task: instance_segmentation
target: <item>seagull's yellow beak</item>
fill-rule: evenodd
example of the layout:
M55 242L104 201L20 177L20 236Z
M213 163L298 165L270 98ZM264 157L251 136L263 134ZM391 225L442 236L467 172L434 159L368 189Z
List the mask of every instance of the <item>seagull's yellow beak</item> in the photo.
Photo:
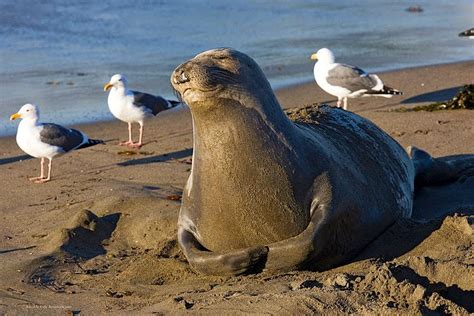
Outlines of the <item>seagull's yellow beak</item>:
M112 86L113 88L113 85L109 83L108 83L106 84L105 84L103 89L105 90L103 91L106 91L110 89Z
M316 53L315 53L311 55L310 59L313 60L317 60L318 58Z
M10 120L14 120L18 118L21 118L21 114L17 113L14 114L10 116Z

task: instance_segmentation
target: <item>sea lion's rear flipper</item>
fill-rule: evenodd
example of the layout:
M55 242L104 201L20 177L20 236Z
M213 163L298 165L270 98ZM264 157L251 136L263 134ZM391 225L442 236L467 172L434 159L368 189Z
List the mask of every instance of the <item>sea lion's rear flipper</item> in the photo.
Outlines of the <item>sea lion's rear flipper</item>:
M455 181L464 176L474 176L474 155L462 155L437 158L431 157L428 153L413 146L408 146L407 151L413 162L415 169L415 188L419 188L425 186L435 186Z
M263 267L268 252L268 248L264 246L255 247L238 250L227 253L216 253L208 250L202 246L192 233L183 228L178 228L178 240L188 261L193 268L200 273L212 275L237 275L245 273L255 273L260 271Z

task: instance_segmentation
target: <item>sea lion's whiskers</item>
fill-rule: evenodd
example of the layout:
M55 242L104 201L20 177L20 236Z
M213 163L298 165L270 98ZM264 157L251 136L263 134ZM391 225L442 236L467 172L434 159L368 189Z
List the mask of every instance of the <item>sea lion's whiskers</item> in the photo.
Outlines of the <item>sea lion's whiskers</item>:
M185 103L180 92L175 88L173 87L175 86L171 85L172 87L173 94L175 95L179 102L184 103Z

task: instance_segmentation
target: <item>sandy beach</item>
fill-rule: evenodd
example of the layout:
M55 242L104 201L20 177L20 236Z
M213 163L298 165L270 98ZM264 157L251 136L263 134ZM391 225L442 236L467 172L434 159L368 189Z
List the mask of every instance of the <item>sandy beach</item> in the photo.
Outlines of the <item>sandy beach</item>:
M192 150L192 129L189 109L181 107L160 114L145 124L145 145L139 151L130 151L116 144L127 137L127 124L116 121L76 126L93 138L104 139L105 144L83 149L53 160L53 181L40 185L31 183L27 178L39 175L39 160L28 158L18 147L13 137L1 138L0 167L1 186L0 191L0 314L63 315L94 315L111 312L118 314L181 314L185 312L206 314L241 313L276 314L354 313L359 314L424 314L430 312L462 315L474 312L474 209L469 200L462 209L447 210L442 201L454 198L438 196L441 205L430 214L417 214L411 219L400 220L346 265L325 272L297 271L274 275L267 274L233 277L200 276L191 270L176 241L176 226L182 190L190 171ZM432 103L452 98L463 85L474 82L474 60L460 63L421 67L378 73L385 83L404 92L402 97L349 99L349 110L371 120L405 147L412 145L424 149L435 157L474 153L474 111L464 110L429 112L398 112L393 109ZM302 107L314 103L335 104L335 99L311 82L278 90L276 94L284 108ZM474 182L471 176L460 189L474 191ZM423 196L436 195L436 188L427 188Z

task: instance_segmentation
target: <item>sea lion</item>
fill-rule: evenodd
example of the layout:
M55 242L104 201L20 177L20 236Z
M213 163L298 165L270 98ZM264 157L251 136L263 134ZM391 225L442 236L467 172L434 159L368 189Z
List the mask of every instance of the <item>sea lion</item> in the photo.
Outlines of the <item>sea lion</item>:
M325 269L349 259L380 234L398 218L411 216L416 168L408 154L397 142L371 122L355 114L340 109L324 106L319 108L311 122L291 121L283 112L265 76L257 64L248 56L235 50L224 48L204 52L177 67L171 77L171 82L178 95L188 104L192 114L194 147L191 173L184 189L178 224L178 241L191 266L199 272L206 274L237 274L263 271L280 271L308 267L315 269ZM425 171L430 168L429 156L425 157L424 152L412 149L413 155L422 157L427 162L418 164Z

